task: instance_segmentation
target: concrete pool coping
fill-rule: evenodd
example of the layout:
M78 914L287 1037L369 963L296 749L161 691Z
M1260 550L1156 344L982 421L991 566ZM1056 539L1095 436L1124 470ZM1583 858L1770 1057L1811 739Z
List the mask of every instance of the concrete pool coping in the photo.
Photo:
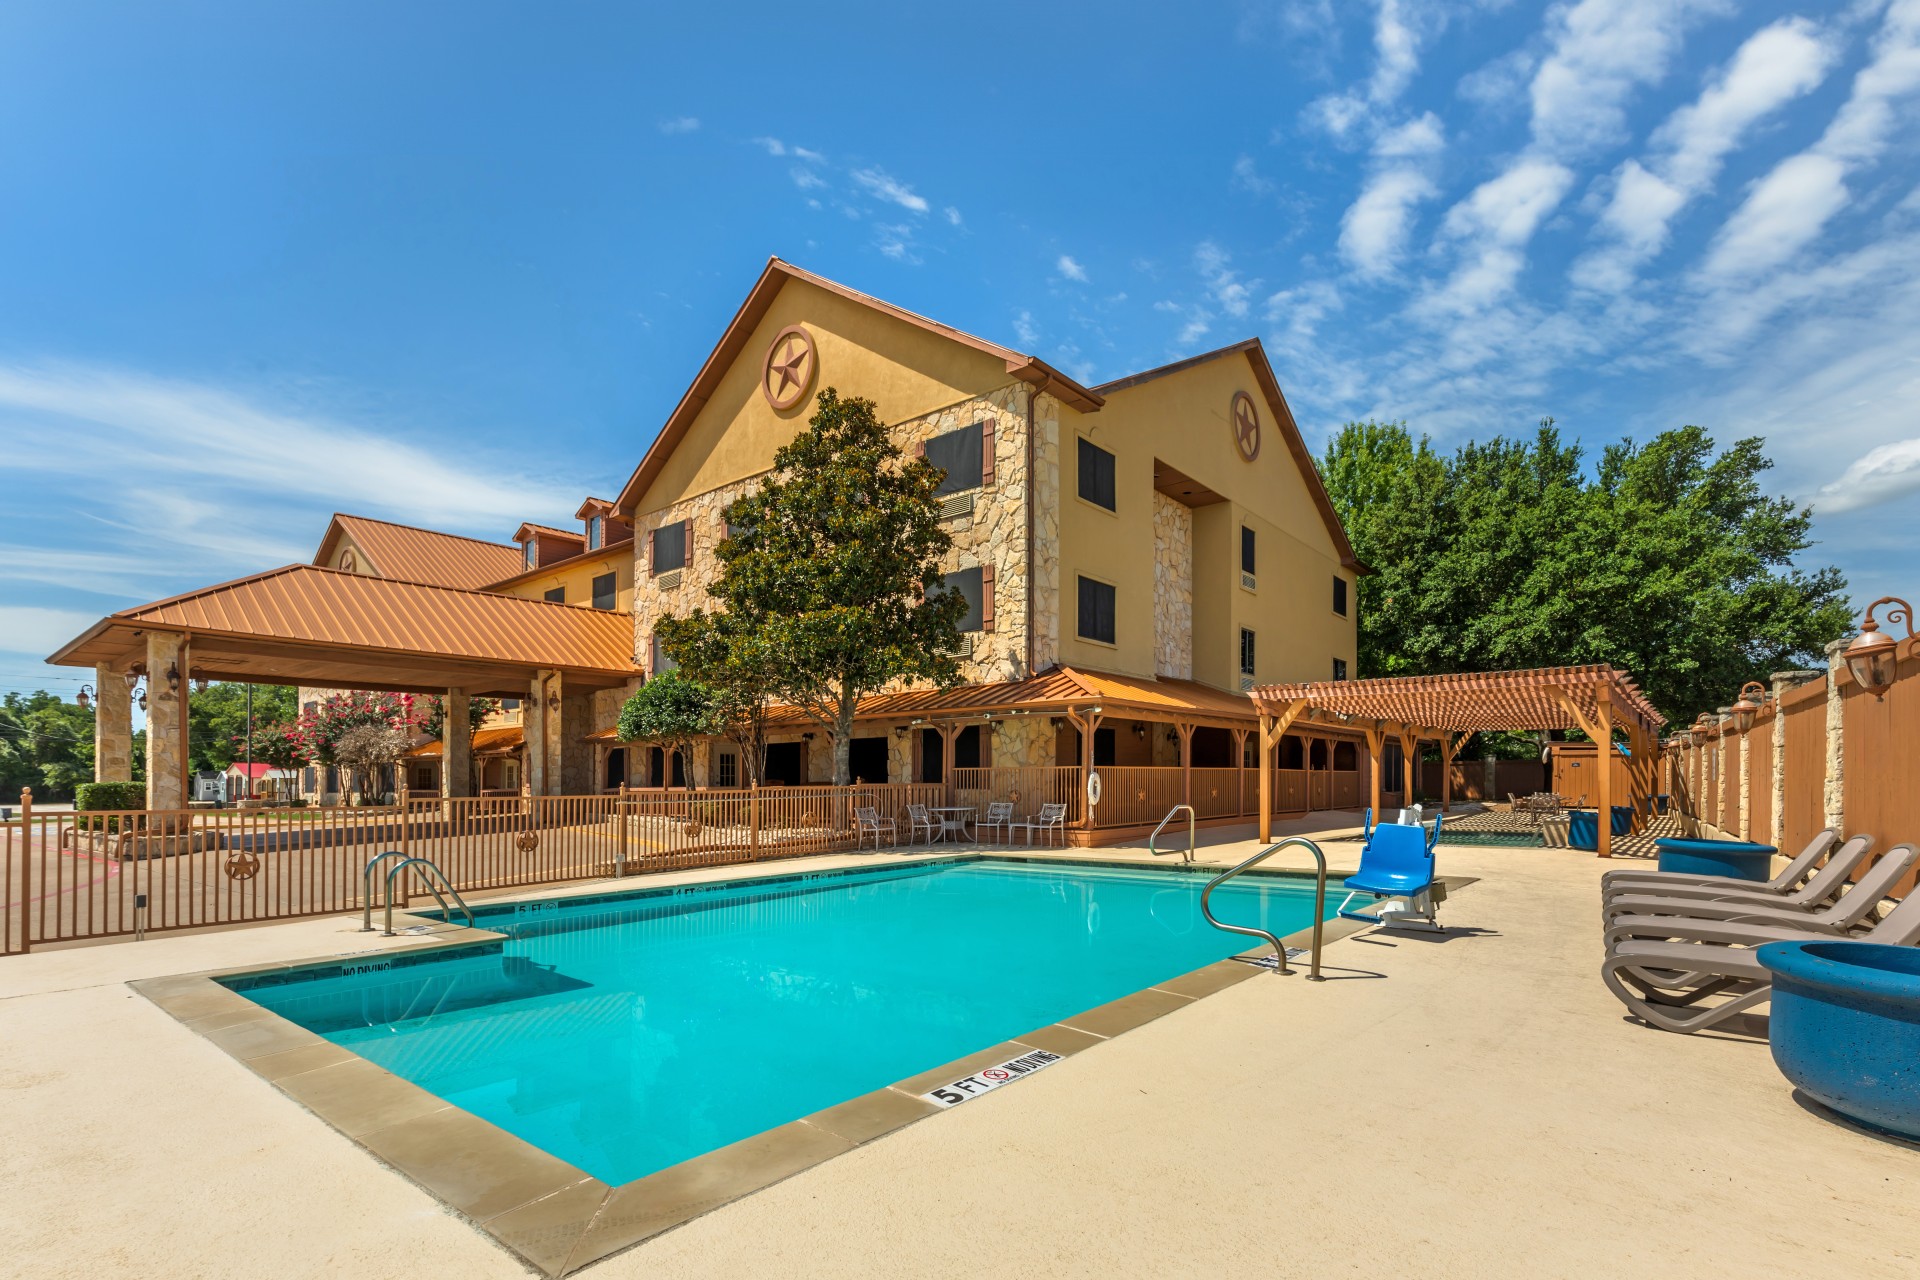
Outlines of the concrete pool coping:
M1229 957L629 1182L613 1186L263 1007L219 979L381 961L382 953L355 952L130 981L129 987L477 1227L542 1274L561 1277L944 1110L919 1095L996 1064L1041 1050L1067 1058L1270 970ZM432 932L404 953L411 958L497 943L507 936L408 914L402 927ZM1143 864L1090 857L1027 857L1011 852L1004 859L1035 864L1140 869ZM609 890L604 883L569 894L536 893L522 899L650 896L653 886ZM794 872L740 876L736 874L675 885L736 885L794 880ZM899 858L895 865L1004 858L997 850ZM1370 926L1336 918L1322 926L1323 945L1351 936ZM1218 875L1220 866L1146 864L1149 869ZM1282 939L1290 950L1311 944L1311 925ZM1296 880L1313 878L1290 868L1248 874ZM1475 877L1442 877L1450 892L1472 883ZM1239 955L1256 956L1271 950L1264 943Z

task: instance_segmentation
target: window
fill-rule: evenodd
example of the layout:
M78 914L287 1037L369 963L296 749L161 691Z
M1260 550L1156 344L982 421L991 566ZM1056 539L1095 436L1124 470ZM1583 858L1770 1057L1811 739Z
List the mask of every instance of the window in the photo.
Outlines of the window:
M520 700L516 698L503 698L501 701L501 707L502 711L517 711L520 707Z
M1249 629L1241 628L1240 633L1240 670L1243 675L1252 676L1255 672L1255 632Z
M1114 456L1082 437L1078 443L1078 494L1080 498L1111 511L1116 510Z
M548 589L543 595L546 602L564 604L566 594L564 586Z
M738 767L739 759L736 754L728 752L718 754L716 774L716 785L725 788L736 787L738 783L739 771Z
M614 610L617 605L617 579L615 573L611 572L594 577L591 584L592 594L592 608L604 610Z
M1252 529L1242 526L1240 533L1240 547L1241 571L1245 574L1251 575L1256 573L1256 535Z
M530 538L523 543L523 560L525 568L530 569L537 567L537 543L535 539Z
M951 571L945 575L944 591L960 593L967 600L968 608L958 624L958 628L963 634L991 629L991 610L988 595L991 590L991 576L980 566Z
M685 567L688 554L688 522L684 520L655 529L652 534L652 572L656 575Z
M1335 657L1332 661L1333 670L1332 679L1336 681L1345 681L1348 677L1348 671L1347 662L1343 659Z
M586 550L598 550L602 544L603 530L603 517L597 515L588 519L586 527Z
M1348 615L1348 582L1342 577L1335 575L1333 582L1333 609L1336 615L1344 617Z
M654 676L677 670L677 663L662 651L656 634L651 636L649 651L650 655L649 672Z
M1081 576L1078 580L1078 608L1077 633L1080 637L1111 644L1115 642L1115 612L1116 592L1114 586Z
M983 448L984 424L977 424L947 433L926 441L923 447L923 456L928 463L945 471L945 476L936 491L936 495L943 496L981 487L983 482Z

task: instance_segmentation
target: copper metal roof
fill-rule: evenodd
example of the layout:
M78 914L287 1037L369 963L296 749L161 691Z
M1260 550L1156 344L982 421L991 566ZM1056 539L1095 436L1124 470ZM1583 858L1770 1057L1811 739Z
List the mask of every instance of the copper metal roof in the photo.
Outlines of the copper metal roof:
M1264 714L1282 714L1289 706L1303 703L1312 709L1351 717L1389 721L1425 729L1451 732L1585 728L1580 720L1595 721L1600 692L1604 689L1618 721L1630 720L1651 731L1666 722L1626 673L1607 664L1525 670L1266 685L1252 689L1250 697Z
M525 741L523 725L483 728L473 733L471 749L473 755L494 755L518 753L524 746ZM407 758L440 757L444 750L442 741L436 738L409 749L404 753Z
M115 613L63 648L49 661L69 665L137 661L144 657L143 630L176 630L190 635L193 674L214 678L290 679L318 684L338 674L340 687L453 688L473 676L472 693L496 690L523 697L528 672L549 668L586 676L591 687L614 686L635 675L631 614L295 565Z
M324 554L336 528L350 537L369 562L368 568L381 577L461 588L479 588L520 571L524 554L516 545L496 543L354 515L336 514L320 547Z

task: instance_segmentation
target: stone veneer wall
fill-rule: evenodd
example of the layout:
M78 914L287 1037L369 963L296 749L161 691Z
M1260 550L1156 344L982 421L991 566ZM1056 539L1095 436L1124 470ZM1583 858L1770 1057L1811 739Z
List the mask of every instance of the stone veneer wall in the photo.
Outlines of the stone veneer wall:
M1033 408L1035 465L1032 489L1035 506L1033 558L1033 667L1038 672L1059 662L1062 633L1059 513L1061 509L1061 437L1058 399L1043 394L1036 397Z
M1155 674L1183 679L1192 679L1193 543L1193 513L1186 505L1156 491L1153 504L1154 568Z
M1050 717L1042 715L997 718L992 722L993 732L991 761L994 767L1038 766L1052 766L1056 764L1056 732Z

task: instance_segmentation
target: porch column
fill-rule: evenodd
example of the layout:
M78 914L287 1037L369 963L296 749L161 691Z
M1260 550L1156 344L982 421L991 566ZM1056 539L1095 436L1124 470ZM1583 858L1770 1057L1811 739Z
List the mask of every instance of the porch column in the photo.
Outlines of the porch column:
M1416 798L1415 771L1418 737L1416 732L1403 728L1398 737L1403 749L1403 807L1412 807Z
M564 713L565 693L561 672L542 672L546 699L541 720L543 771L540 790L542 794L557 795L563 792ZM688 777L691 782L692 762L687 761Z
M95 667L95 755L94 780L98 782L131 782L131 693L124 674L103 663Z
M1596 690L1596 715L1599 751L1597 837L1597 855L1602 858L1612 857L1611 812L1613 799L1612 790L1612 710L1609 690L1603 685Z
M1067 716L1080 732L1081 746L1081 778L1083 815L1082 826L1090 830L1095 826L1095 812L1093 806L1085 804L1084 787L1094 768L1094 740L1098 727L1104 716L1098 709L1090 710L1082 715L1068 709Z
M1250 731L1245 729L1231 729L1236 773L1236 815L1243 815L1245 808L1245 744Z
M1442 784L1441 807L1442 814L1448 812L1451 799L1451 770L1455 751L1468 735L1464 734L1456 735L1450 732L1442 732L1440 739L1442 754Z
M1270 842L1273 783L1273 762L1270 742L1273 717L1262 712L1259 717L1258 738L1258 813L1259 839L1262 844Z
M185 667L187 657L185 637L175 632L147 631L147 685L146 804L149 809L185 808L187 780L186 702L189 685ZM168 670L176 674L170 688Z
M935 726L941 739L943 791L945 803L950 806L955 803L956 792L954 777L957 738L963 727L956 723L943 723Z
M530 682L529 697L525 705L523 737L525 741L527 764L527 788L532 795L557 795L561 772L563 715L562 710L563 697L562 676L558 671L542 670Z
M471 754L472 732L469 695L464 688L448 688L445 693L445 709L443 718L440 793L444 799L471 796Z
M1179 739L1180 757L1180 765L1182 772L1182 803L1192 805L1191 764L1191 738L1196 726L1191 723L1175 723L1175 729Z
M1373 728L1364 730L1369 753L1370 791L1369 805L1373 822L1377 824L1381 817L1383 774L1383 752L1385 733L1377 725Z

